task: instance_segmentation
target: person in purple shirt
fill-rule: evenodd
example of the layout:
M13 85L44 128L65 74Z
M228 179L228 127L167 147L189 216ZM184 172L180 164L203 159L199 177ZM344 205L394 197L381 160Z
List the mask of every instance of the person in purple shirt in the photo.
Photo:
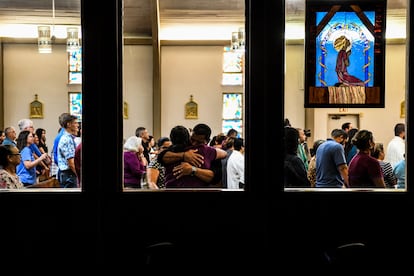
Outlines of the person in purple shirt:
M385 184L382 170L378 161L378 160L371 156L371 150L375 145L372 131L365 130L361 130L357 132L351 142L358 148L358 153L354 156L349 165L348 173L349 181L349 186L352 188L361 188L365 187L380 188L385 188Z
M124 144L123 149L124 147L124 188L144 188L141 186L141 182L145 176L146 171L146 167L148 164L143 152L144 152L144 148L142 144L142 139L134 135L129 137Z
M170 138L173 144L170 148L162 153L158 158L165 165L166 171L166 180L165 182L166 188L194 188L207 187L211 184L215 174L211 167L214 160L224 158L228 153L221 149L212 147L208 145L210 139L211 131L210 127L205 124L199 124L194 127L191 138L187 129L182 126L177 126L172 129L170 134Z

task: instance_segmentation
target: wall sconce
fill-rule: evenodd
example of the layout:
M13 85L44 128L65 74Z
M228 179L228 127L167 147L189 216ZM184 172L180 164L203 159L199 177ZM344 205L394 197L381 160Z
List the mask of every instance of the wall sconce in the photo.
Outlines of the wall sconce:
M67 50L69 52L76 51L80 49L80 42L79 35L79 31L77 27L68 27L67 30L67 42L66 40Z
M52 42L50 26L38 26L38 49L39 53L52 53Z

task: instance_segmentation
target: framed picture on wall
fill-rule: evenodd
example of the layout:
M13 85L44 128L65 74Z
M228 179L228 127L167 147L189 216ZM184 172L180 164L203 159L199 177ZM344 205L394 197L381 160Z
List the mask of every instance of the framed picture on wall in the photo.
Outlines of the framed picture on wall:
M81 122L82 122L82 93L80 92L70 92L68 93L69 97L68 99L69 105L68 104L69 112L69 113L78 117L78 121Z
M310 0L306 2L305 69L305 107L347 107L384 107L385 61L385 39L386 13L386 0L380 0L348 1L348 0L339 1L329 4L325 1Z

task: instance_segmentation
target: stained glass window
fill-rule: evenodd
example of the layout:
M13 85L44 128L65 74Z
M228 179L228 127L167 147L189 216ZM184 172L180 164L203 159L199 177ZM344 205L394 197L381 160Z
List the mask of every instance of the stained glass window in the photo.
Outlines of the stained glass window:
M231 51L228 47L225 47L223 54L223 68L222 81L222 85L243 85L243 62L244 52Z
M306 16L305 59L306 63L305 72L305 107L325 107L329 108L336 107L384 107L385 103L384 89L385 39L385 1L356 1L351 4L343 1L333 4L323 4L319 1L308 0L306 4Z
M222 129L223 133L227 133L231 128L236 129L241 137L242 137L243 120L242 119L243 114L242 113L243 106L242 95L241 93L223 93L223 118Z
M82 82L82 49L77 50L68 52L68 58L69 72L68 83L71 84L81 84Z

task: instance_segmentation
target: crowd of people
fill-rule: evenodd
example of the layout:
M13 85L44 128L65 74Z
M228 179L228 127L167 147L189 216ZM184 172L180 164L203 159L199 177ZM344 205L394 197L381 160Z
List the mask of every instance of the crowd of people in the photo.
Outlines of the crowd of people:
M244 188L244 140L238 136L238 132L234 129L229 130L227 135L220 133L211 138L212 130L208 125L201 123L194 126L191 130L179 124L171 129L169 137L160 137L156 143L154 138L145 127L138 127L134 135L127 138L124 144L124 188L158 189L173 188L204 188L213 187L233 189ZM134 141L133 146L130 141Z
M124 187L141 189L192 188L219 187L217 188L244 189L244 140L238 136L238 132L234 129L229 130L227 134L220 133L211 138L212 131L208 125L202 123L195 125L192 129L179 125L172 128L169 137L160 137L157 141L145 127L138 127L133 135L127 138L124 144ZM340 128L331 130L331 137L316 140L310 149L307 144L307 131L301 128L291 126L286 118L284 136L284 187L341 188L388 188L405 189L405 124L399 123L394 126L394 137L385 148L382 143L376 143L372 131L354 128L351 123L344 123ZM6 127L0 134L0 188L13 189L31 187L43 187L42 183L54 183L63 188L81 188L81 129L77 117L68 113L62 113L59 117L59 129L50 152L46 140L46 130L41 128L35 129L31 119L23 119L18 122L18 134L13 126Z
M15 126L10 126L6 127L1 136L5 136L1 139L0 150L0 188L11 189L23 188L44 187L79 188L81 185L81 136L80 125L77 117L68 113L62 113L59 117L59 123L60 127L54 141L52 151L49 153L49 148L46 142L46 130L42 128L35 129L32 120L26 118L22 119L18 122L19 133L17 134Z
M123 146L124 168L123 182L124 188L147 189L186 188L220 187L232 189L239 189L244 187L244 142L235 129L230 129L226 135L221 133L213 137L211 129L208 125L199 123L191 129L179 125L172 128L169 137L161 137L157 140L148 131L145 127L138 127L133 135L127 138ZM0 188L8 189L44 187L80 188L82 184L81 171L81 159L82 145L80 124L77 117L68 113L62 113L58 119L60 127L55 137L50 152L46 139L46 130L42 128L35 129L33 122L29 119L23 119L18 122L19 134L13 126L6 127L0 134Z
M325 139L319 139L315 141L312 148L308 150L303 129L291 126L289 120L285 119L284 142L285 147L284 156L284 187L301 188L307 187L314 188L376 188L405 189L405 124L397 123L394 128L394 137L388 144L385 151L383 143L375 143L374 135L372 131L365 129L358 130L349 122L342 124L341 128L333 129L329 138Z

